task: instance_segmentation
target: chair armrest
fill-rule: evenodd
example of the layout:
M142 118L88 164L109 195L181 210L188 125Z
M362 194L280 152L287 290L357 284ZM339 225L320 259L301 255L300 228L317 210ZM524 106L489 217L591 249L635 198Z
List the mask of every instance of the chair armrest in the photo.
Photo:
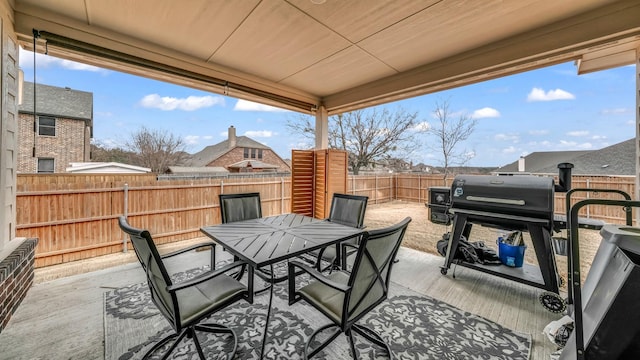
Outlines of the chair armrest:
M289 277L290 281L295 280L296 275L302 274L302 272L296 273L295 268L299 268L321 283L341 292L347 292L350 288L350 286L330 280L321 273L315 269L297 260L290 261L288 266L289 272ZM292 283L295 284L295 282Z
M199 275L186 281L180 282L167 287L168 291L172 292L196 285L211 279L217 277L234 268L246 265L246 263L241 261L236 261L214 271L209 271Z
M212 251L215 247L217 243L211 242L207 242L205 243L201 243L197 244L172 252L162 255L161 256L163 259L175 256L193 250L203 247L211 247Z

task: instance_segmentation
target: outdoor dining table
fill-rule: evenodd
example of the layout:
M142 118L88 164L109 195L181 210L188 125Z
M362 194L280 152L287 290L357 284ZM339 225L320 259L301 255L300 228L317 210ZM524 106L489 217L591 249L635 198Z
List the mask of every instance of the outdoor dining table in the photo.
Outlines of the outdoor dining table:
M273 264L278 263L314 250L339 243L363 234L364 230L299 214L283 214L274 216L202 227L201 231L224 248L231 254L248 264L248 273L247 284L251 302L254 295L254 278L255 270L266 266L270 267L271 279L273 283ZM270 295L260 356L262 358L267 340L268 327L273 297L273 285L270 288Z

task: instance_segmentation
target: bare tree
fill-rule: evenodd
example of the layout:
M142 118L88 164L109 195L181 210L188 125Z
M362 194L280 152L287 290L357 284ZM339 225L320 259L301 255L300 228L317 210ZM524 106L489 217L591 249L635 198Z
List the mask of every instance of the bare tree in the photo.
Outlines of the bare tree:
M395 157L405 157L416 149L418 145L417 141L418 127L417 119L418 113L410 113L400 108L393 111L375 108L370 110L358 110L329 117L329 148L346 150L349 154L349 168L357 175L361 169ZM311 123L312 118L307 116L289 120L287 126L291 132L302 136L307 139L313 139L315 126Z
M137 165L150 168L152 172L161 173L166 172L169 166L180 164L184 159L186 153L184 152L185 144L183 139L176 136L165 131L147 129L146 127L142 127L141 129L131 135L130 139L125 145L128 150L136 154Z
M116 146L110 146L97 140L92 140L90 146L91 150L91 160L97 162L111 162L130 163L135 162L135 154L120 147Z
M436 108L434 112L437 122L427 130L431 135L437 139L436 144L432 147L441 153L443 157L442 163L444 170L443 179L445 182L450 166L461 166L465 164L473 157L473 153L464 149L460 149L458 145L468 139L475 129L477 121L467 114L460 114L456 120L449 107L450 105L448 100L436 101Z

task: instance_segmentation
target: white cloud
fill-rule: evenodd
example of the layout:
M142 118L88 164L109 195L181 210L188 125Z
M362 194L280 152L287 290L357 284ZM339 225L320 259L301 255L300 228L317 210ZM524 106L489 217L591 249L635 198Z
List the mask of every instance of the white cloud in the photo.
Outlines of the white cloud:
M429 123L427 122L421 122L417 124L416 124L413 129L415 131L426 131L430 129L431 127Z
M200 139L200 136L196 135L188 135L184 137L186 144L191 145L198 144Z
M198 144L203 140L209 140L213 139L213 136L209 135L188 135L184 137L184 139L187 145L194 145Z
M237 102L233 110L236 111L253 111L274 112L288 112L289 110L284 109L262 104L240 99Z
M545 135L549 134L549 130L531 130L527 132L531 135Z
M224 105L224 98L217 96L190 96L186 98L161 97L157 94L151 94L146 96L139 102L141 106L148 108L156 108L165 111L181 110L186 111L192 111L217 105Z
M514 142L519 140L519 135L515 134L503 134L502 133L494 135L494 139L498 141L514 141Z
M484 108L473 111L472 118L476 119L485 118L495 118L500 117L500 113L498 110L488 107L484 107Z
M508 147L503 149L502 152L506 154L511 154L516 152L518 150L515 147L511 146Z
M616 115L627 114L632 112L632 110L628 108L616 108L612 109L603 109L601 112L601 114L606 115Z
M580 143L573 141L560 140L560 142L559 146L563 148L578 149L590 149L594 147L590 142Z
M593 140L603 140L607 138L607 136L601 135L595 135L590 138Z
M257 131L245 131L244 135L251 138L269 138L274 136L278 134L274 132L269 130L259 130Z
M634 125L636 124L636 120L629 120L625 123L628 125Z
M574 95L564 90L560 89L550 90L545 93L544 89L538 88L533 88L527 97L527 101L531 102L540 101L568 100L575 99Z
M571 131L566 133L566 135L574 137L582 137L587 136L589 135L589 131L583 130L579 130L575 131Z
M49 68L58 67L70 70L95 72L108 72L108 70L94 66L58 58L40 53L36 53L36 64L38 68ZM20 49L20 57L19 66L24 69L26 68L31 69L33 68L33 52Z

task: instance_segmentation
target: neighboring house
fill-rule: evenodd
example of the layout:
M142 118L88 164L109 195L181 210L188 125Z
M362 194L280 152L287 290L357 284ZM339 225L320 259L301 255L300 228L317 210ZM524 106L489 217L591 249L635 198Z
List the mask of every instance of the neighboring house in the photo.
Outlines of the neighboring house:
M210 167L220 167L226 169L231 173L248 172L291 172L290 166L270 148L245 136L236 136L236 129L231 125L228 130L228 139L217 144L205 147L202 151L192 155L187 162L188 166L193 168Z
M90 145L93 128L93 96L92 92L87 92L39 84L36 85L36 116L34 120L34 83L24 82L22 102L19 106L18 160L17 173L55 173L64 172L71 162L90 162Z
M85 174L92 173L124 173L133 174L150 173L152 169L132 165L115 162L82 162L80 163L71 163L69 167L66 168L66 172L71 173L81 173Z
M521 172L537 174L558 174L557 164L565 162L571 163L575 166L572 170L572 175L600 175L635 176L635 139L630 139L598 150L555 152L535 152L523 157L519 160L507 165L496 169L491 172L494 174L511 174Z

